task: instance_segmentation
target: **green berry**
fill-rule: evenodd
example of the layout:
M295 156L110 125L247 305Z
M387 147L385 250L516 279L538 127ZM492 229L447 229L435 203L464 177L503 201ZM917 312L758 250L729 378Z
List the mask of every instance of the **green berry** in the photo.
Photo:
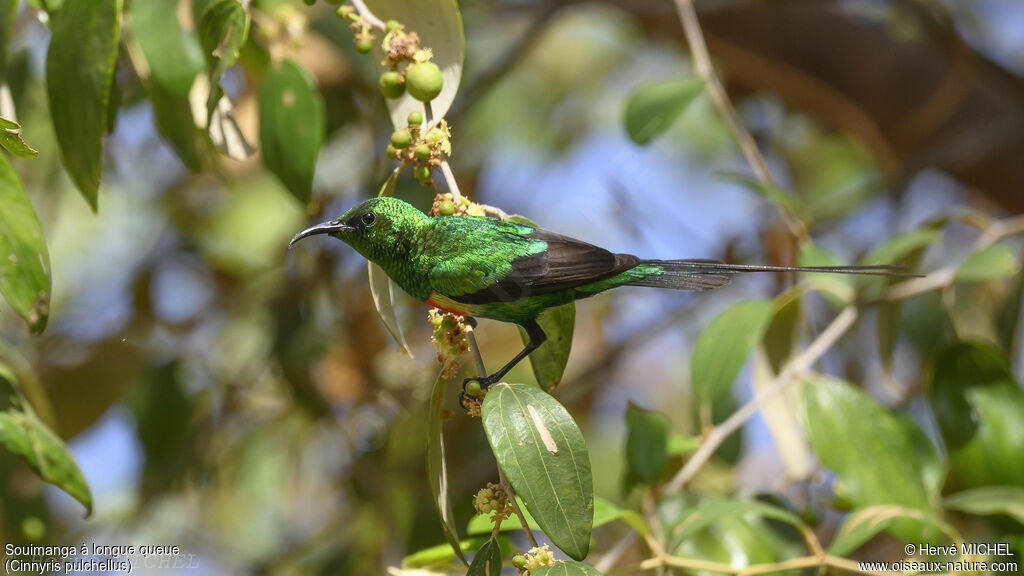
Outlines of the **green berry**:
M398 150L394 145L388 144L386 148L386 155L390 158L395 159L399 159L399 154Z
M314 6L316 2L316 0L304 0L305 4L308 6Z
M455 319L451 316L445 316L442 321L440 325L442 329L446 332L453 330L456 326ZM490 493L485 491L489 500L490 497Z
M425 102L429 102L435 98L441 93L443 86L443 76L438 66L431 62L420 62L409 67L406 72L406 81L409 92L415 99Z
M423 122L423 114L419 111L415 111L410 112L407 119L409 126L420 126Z
M405 86L402 80L401 76L398 72L390 71L381 75L380 82L380 87L381 91L385 97L393 99L398 98L405 92Z
M426 161L430 159L431 153L430 147L421 143L414 148L414 155L416 159L422 161Z
M388 20L385 24L385 32L391 32L399 28L402 25L398 21L391 19L393 20Z
M521 555L515 555L512 559L512 563L515 568L520 569L524 568L527 564L527 560L525 556Z
M412 141L411 135L408 130L402 129L394 131L390 138L391 145L398 149L405 149Z
M368 38L363 38L356 41L356 48L359 53L366 54L372 51L373 44L372 40Z
M417 165L414 171L414 177L421 182L430 179L431 175L431 170L429 166L423 165Z
M455 208L454 203L450 200L444 200L439 203L438 210L438 214L441 216L452 216L455 212Z
M466 386L465 391L467 396L473 397L477 397L481 391L481 387L478 381L470 381Z

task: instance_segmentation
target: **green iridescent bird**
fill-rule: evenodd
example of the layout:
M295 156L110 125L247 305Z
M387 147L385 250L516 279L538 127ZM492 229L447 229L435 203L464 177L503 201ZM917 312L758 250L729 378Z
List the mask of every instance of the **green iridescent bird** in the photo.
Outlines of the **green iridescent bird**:
M626 254L617 254L582 241L509 220L466 216L430 217L404 201L384 196L359 203L336 219L306 229L295 236L288 245L313 235L326 234L349 244L365 257L380 266L395 283L415 298L443 310L470 317L480 317L518 324L524 328L530 339L524 349L498 371L465 381L477 380L483 389L500 380L510 369L545 341L546 335L536 321L542 311L621 286L643 286L684 290L708 290L726 285L735 273L789 271L881 275L892 275L893 266L780 267L725 264L715 260L649 260Z

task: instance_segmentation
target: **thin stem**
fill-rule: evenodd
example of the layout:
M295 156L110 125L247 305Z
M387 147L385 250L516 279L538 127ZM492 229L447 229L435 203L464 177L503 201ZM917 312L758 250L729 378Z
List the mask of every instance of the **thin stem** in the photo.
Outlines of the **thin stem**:
M363 0L352 0L352 5L360 15L372 26L381 30L385 30L386 26L384 22L375 15L370 10L366 5Z
M727 419L712 429L703 443L666 487L666 493L674 493L679 491L709 459L718 447L734 432L740 428L766 403L787 388L796 375L809 369L854 323L858 315L858 307L848 306L819 335L806 349L787 363L768 387L764 389Z
M730 101L722 83L715 72L693 4L693 0L675 0L676 6L697 72L705 82L709 96L723 117L760 183L767 187L774 187L775 184L766 163L753 138L744 126L738 114ZM781 218L792 234L802 240L809 238L805 225L783 208L779 207Z
M538 544L523 514L518 505L514 491L500 466L498 467L499 475L499 480L508 500L512 505L518 519L532 546L537 548Z

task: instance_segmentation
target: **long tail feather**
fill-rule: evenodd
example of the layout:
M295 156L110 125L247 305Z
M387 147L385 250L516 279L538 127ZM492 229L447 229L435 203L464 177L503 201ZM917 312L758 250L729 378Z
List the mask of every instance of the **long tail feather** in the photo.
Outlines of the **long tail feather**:
M640 279L627 283L631 285L690 290L708 290L730 284L730 275L753 272L802 272L897 277L918 277L922 275L906 272L906 267L889 265L843 266L814 266L810 267L788 266L773 266L730 264L715 260L686 259L688 260L645 260L640 262L640 266L650 266L659 271Z

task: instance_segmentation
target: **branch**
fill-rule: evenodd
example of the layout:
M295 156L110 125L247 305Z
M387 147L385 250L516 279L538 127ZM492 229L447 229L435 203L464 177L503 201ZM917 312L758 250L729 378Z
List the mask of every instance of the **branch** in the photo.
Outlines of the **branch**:
M352 5L360 15L365 20L372 26L381 30L385 30L386 26L384 22L375 15L373 13L366 5L363 0L352 0Z
M765 187L776 187L766 163L753 138L743 125L742 121L731 103L721 82L715 72L693 4L693 0L674 0L697 73L705 81L709 96L725 120L748 162L753 168L758 181ZM808 233L804 224L779 205L779 210L782 220L793 235L802 240L808 239Z
M515 493L499 464L498 469L500 483L506 495L506 497L511 504L532 547L536 548L538 544L517 502Z
M787 388L795 376L809 369L854 323L858 315L858 307L848 306L819 335L806 349L787 363L769 386L720 424L713 428L703 443L665 488L667 493L677 493L696 473L726 439L737 430L766 403Z

